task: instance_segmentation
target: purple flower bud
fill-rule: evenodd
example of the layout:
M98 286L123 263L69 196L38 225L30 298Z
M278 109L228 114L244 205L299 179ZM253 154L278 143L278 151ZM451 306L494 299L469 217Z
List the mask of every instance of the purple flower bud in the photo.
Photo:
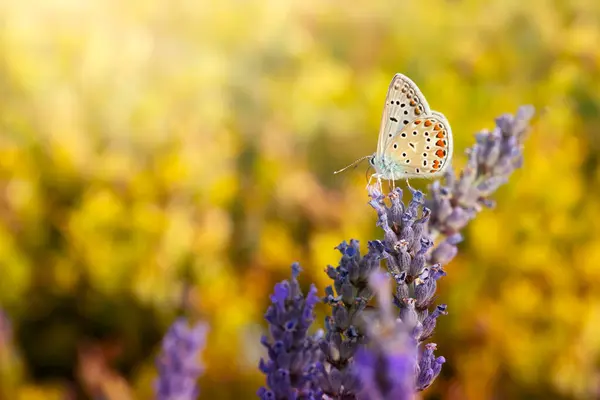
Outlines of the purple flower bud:
M397 259L398 259L400 270L402 272L408 272L409 269L412 261L410 254L408 253L406 244L402 245L398 248L398 250L399 254Z
M434 266L431 269L425 268L415 281L415 289L416 307L420 309L427 308L433 299L437 286L436 281L446 274L441 267Z
M409 297L409 287L407 283L406 283L404 279L400 280L402 281L397 281L396 286L396 297L400 299ZM405 275L406 277L406 273L402 273Z
M418 219L413 226L413 232L415 237L415 241L420 243L422 237L426 234L427 226L431 212L428 208L424 207L423 212L422 218Z
M402 191L400 188L396 188L393 192L388 195L391 201L391 207L388 208L387 213L389 219L392 223L399 224L404 213L404 205L402 202Z
M445 240L437 246L432 252L430 262L434 263L447 264L455 257L458 252L458 248L446 240Z
M484 165L490 168L494 166L497 162L500 155L502 142L500 135L495 132L490 136L488 146L486 150L485 155Z
M436 210L437 214L436 215L439 220L444 221L449 217L452 212L452 207L448 198L442 198L437 205Z
M417 390L422 391L431 385L431 384L440 373L442 365L445 361L444 357L435 358L434 353L436 349L435 343L428 343L425 347L419 358L418 369L418 375L416 383Z
M394 244L399 242L399 238L398 237L394 231L388 227L387 229L384 229L384 239L386 243L394 243Z
M459 207L455 207L452 212L448 217L445 222L448 227L454 232L460 231L467 224L469 220L469 215L463 208Z
M432 230L445 234L456 232L462 229L481 209L481 205L488 205L486 198L495 192L501 185L505 183L512 172L519 166L522 159L522 140L535 110L530 106L523 106L518 111L516 117L509 115L502 115L496 119L496 129L490 133L484 130L476 135L476 144L470 149L466 151L469 157L468 161L457 182L452 176L446 179L447 186L450 190L447 196L441 196L436 193L441 193L441 185L436 182L429 186L434 195L427 205L432 211L429 225ZM443 252L446 256L453 252L448 246Z
M412 189L410 189L411 192L413 197L412 198L407 208L407 213L411 215L414 218L416 218L419 209L424 203L424 196L422 192L418 190Z
M333 316L336 322L336 326L340 329L344 330L348 328L350 322L348 312L345 306L343 305L338 305L334 307L333 312Z
M411 248L415 238L414 237L414 232L411 225L410 227L408 224L412 225L412 218L403 218L403 226L399 236L400 240L404 241L409 249Z
M440 315L444 315L447 314L447 306L444 304L437 306L435 310L424 319L422 325L423 325L423 329L420 336L419 340L423 341L427 339L432 335L436 325L437 319Z
M501 185L507 182L507 178L503 176L495 176L487 179L483 181L476 187L481 196L487 196L491 194L497 190Z
M412 298L405 298L401 301L403 306L400 311L400 319L407 327L411 328L415 326L418 321L418 316L415 309L416 300Z
M448 166L443 176L443 178L447 185L451 187L454 186L455 182L455 174L452 165Z

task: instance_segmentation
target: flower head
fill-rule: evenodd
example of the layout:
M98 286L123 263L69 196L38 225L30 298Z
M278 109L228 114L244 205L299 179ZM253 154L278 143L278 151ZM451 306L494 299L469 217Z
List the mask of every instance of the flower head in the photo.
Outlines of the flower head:
M185 318L179 318L170 328L163 339L161 352L156 361L159 376L155 383L156 398L160 400L189 400L196 399L199 393L197 380L203 371L203 367L199 360L199 354L205 345L206 335L209 327L201 321L191 328Z
M271 305L264 316L269 325L272 340L264 336L261 341L268 351L268 360L261 359L260 366L261 371L267 376L267 386L259 389L258 394L261 399L307 399L316 398L317 394L316 376L317 372L317 364L321 356L319 345L321 338L320 332L311 337L307 333L314 319L314 307L321 300L316 294L316 287L312 285L306 297L302 294L297 278L300 272L300 264L292 264L292 278L276 284L271 299Z
M485 207L492 207L495 203L489 198L500 186L504 184L516 169L521 167L523 160L523 143L529 128L529 123L534 114L534 108L530 106L521 106L515 116L506 114L496 118L496 128L490 132L485 130L476 134L476 144L467 150L468 160L467 164L458 177L450 169L445 175L444 181L436 181L430 185L430 199L426 204L432 210L429 226L432 233L445 235L445 239L440 242L430 254L430 258L433 263L447 264L457 253L456 245L463 239L459 232Z
M358 241L344 242L337 247L342 254L338 267L328 266L327 273L334 281L333 287L327 287L325 301L332 307L332 316L326 320L327 333L322 345L326 358L326 364L322 371L322 390L329 396L335 398L354 398L369 388L369 365L375 353L363 349L365 345L375 346L379 368L386 363L406 362L412 357L412 373L413 381L417 364L417 346L432 335L438 315L445 314L446 306L440 305L430 314L438 280L446 274L441 265L430 265L426 255L433 245L427 229L430 213L423 205L424 197L420 191L411 190L412 197L407 204L402 201L403 190L397 188L387 195L383 194L378 186L371 186L369 192L371 199L369 203L378 214L377 224L383 231L383 240L369 241L367 254L361 256ZM375 293L379 293L379 313L385 313L388 329L386 335L373 329L368 305ZM391 283L383 285L378 275L383 260L386 267L395 284L395 294L392 298ZM390 341L389 335L398 330L398 338L391 341L394 345L379 346L371 341L378 337L385 337L382 342ZM371 391L367 391L374 398L378 397ZM374 279L381 284L368 283ZM386 290L391 291L385 296L381 293ZM357 353L361 354L360 365ZM390 395L382 392L384 397Z
M434 352L436 349L435 343L428 343L420 355L418 366L418 373L416 387L417 385L417 390L421 391L429 387L441 371L442 365L445 361L445 357L435 357Z
M368 345L360 348L355 357L355 372L358 376L361 384L361 389L357 396L362 399L385 400L412 400L416 391L415 384L417 365L417 344L406 325L399 319L394 316L395 312L392 300L391 282L387 274L376 272L371 276L371 286L376 293L378 299L379 311L374 318L370 318L368 332L370 341Z

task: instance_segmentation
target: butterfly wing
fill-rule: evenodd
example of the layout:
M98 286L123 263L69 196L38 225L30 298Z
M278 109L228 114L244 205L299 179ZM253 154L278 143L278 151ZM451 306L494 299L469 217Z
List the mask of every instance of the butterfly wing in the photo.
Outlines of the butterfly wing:
M445 171L445 169L451 165L452 158L453 154L453 137L451 127L449 122L445 116L440 112L432 111L432 116L438 120L440 124L442 124L445 130L446 146L441 148L447 152L446 157L444 161L444 166L438 174L440 174Z
M415 83L407 77L399 73L397 73L390 83L386 97L378 139L377 154L380 155L384 152L393 136L401 129L416 118L432 113L425 98Z
M394 179L407 178L431 178L441 175L450 164L453 150L452 134L450 125L444 115L435 111L428 115L416 118L403 127L399 131L388 144L384 151L384 157L393 162L394 168L393 175Z

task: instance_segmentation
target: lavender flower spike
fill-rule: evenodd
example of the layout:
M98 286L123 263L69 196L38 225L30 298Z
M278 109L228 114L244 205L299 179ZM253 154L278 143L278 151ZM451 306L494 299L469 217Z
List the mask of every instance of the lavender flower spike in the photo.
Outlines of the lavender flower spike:
M470 160L458 179L450 169L445 175L443 184L436 180L430 187L430 199L426 200L422 193L409 187L412 198L407 204L403 201L403 191L397 188L385 196L380 185L369 186L370 205L377 213L377 226L383 230L382 240L369 241L368 252L361 257L358 241L343 242L336 248L343 254L337 267L329 266L326 271L334 284L327 288L324 300L332 309L331 316L326 318L326 336L321 345L326 361L319 365L319 380L323 393L329 398L339 400L357 399L361 393L368 393L369 398L389 398L388 389L381 387L381 381L373 382L375 364L379 368L383 359L402 353L397 349L420 349L413 365L415 390L420 391L430 386L440 372L445 359L434 355L435 343L426 343L434 332L438 317L447 314L447 306L434 304L438 280L447 275L443 267L458 253L457 244L462 241L461 229L484 207L490 207L492 203L489 197L522 163L522 146L534 111L532 106L520 107L516 116L504 115L496 120L496 128L492 133L484 132L477 135L477 143L468 153ZM371 273L380 269L382 263L395 282L393 304L397 307L402 328L414 343L391 348L378 344L383 333L371 330L366 317L372 311L367 307L375 292L381 290L368 284ZM434 245L434 240L439 235L443 237Z
M332 309L332 316L326 318L326 337L321 343L321 347L324 353L326 362L320 366L320 384L323 391L329 398L349 400L356 398L356 394L359 389L359 382L353 370L353 359L356 352L361 345L367 342L366 330L361 317L367 305L373 296L373 291L367 283L372 272L379 270L381 261L384 255L384 247L381 241L369 241L367 254L361 256L358 240L351 240L349 244L344 241L337 248L342 255L338 267L328 266L326 272L333 281L333 287L327 287L324 302L330 305Z
M445 175L443 183L436 181L430 185L431 198L426 204L431 210L429 228L433 235L442 234L446 238L437 245L430 256L430 262L446 264L457 254L456 245L463 239L459 232L485 207L493 207L494 203L489 197L503 184L507 182L512 173L523 164L523 144L535 109L531 106L521 106L515 116L506 114L496 118L496 127L492 132L482 131L476 135L476 144L467 150L468 163L457 178L451 169Z
M156 400L196 400L199 392L197 380L203 371L203 367L198 358L201 351L205 345L206 336L208 329L207 324L200 322L191 328L185 318L179 318L169 329L162 342L162 351L156 362L159 376L155 383Z
M440 264L430 265L426 257L433 244L427 228L430 212L424 205L424 196L420 191L411 190L412 198L406 205L402 200L403 191L398 188L385 196L376 185L369 187L370 204L378 214L377 224L383 231L383 240L369 241L367 254L361 256L358 241L343 242L337 248L342 254L338 267L327 267L327 274L334 282L333 287L327 287L325 301L332 307L332 316L326 319L327 337L321 344L327 361L321 369L320 379L322 391L332 399L355 399L361 391L360 375L355 370L355 355L360 348L372 340L363 316L368 313L367 306L375 292L369 280L373 272L380 270L381 264L385 265L395 283L395 294L393 301L403 325L418 346L432 335L438 317L446 313L446 305L440 305L431 312L438 280L446 274ZM413 369L417 367L416 360Z
M261 359L259 367L267 377L267 387L261 387L257 393L261 399L277 400L290 399L318 399L320 395L316 382L317 366L321 356L319 345L322 333L318 332L313 336L307 336L307 332L315 317L314 307L321 300L316 294L316 287L312 285L307 296L303 296L297 280L300 270L299 264L295 263L292 267L292 277L275 285L274 292L271 296L271 304L264 317L269 323L272 341L263 335L261 342L268 350L269 360Z
M417 365L417 342L411 337L409 328L394 316L395 312L393 305L390 280L386 273L374 272L369 283L377 295L379 302L379 311L377 317L370 321L368 330L370 341L368 347L361 347L355 357L355 370L361 383L362 388L358 395L358 399L373 400L411 400L415 398L416 389L415 384Z
M406 207L402 201L403 190L397 188L386 196L381 193L377 186L371 186L369 194L372 199L370 203L377 213L380 225L384 231L384 255L388 270L395 282L395 291L394 302L399 309L399 316L404 330L408 332L415 345L421 346L432 336L438 317L447 313L445 303L433 307L437 286L437 281L447 274L440 264L433 264L426 258L433 244L428 228L431 214L428 208L424 206L424 195L419 191L411 189L412 198ZM427 343L419 354L418 361L414 366L418 370L416 391L423 390L431 384L440 372L445 358L432 359L435 343Z

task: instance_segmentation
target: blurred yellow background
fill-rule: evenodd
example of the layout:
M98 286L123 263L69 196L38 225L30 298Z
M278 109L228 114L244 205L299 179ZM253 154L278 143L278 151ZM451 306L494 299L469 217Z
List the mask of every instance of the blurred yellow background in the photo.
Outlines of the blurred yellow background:
M449 315L439 320L434 339L448 363L425 399L600 399L600 91L600 3L596 0L499 0L343 1L237 0L197 1L3 0L0 4L0 303L15 325L14 348L0 348L0 399L63 399L66 392L81 393L94 384L81 369L97 361L115 376L128 380L135 398L151 398L158 340L181 309L210 322L211 332L203 358L208 369L201 380L202 398L251 398L264 380L255 366L263 352L258 340L266 327L262 319L273 284L287 276L291 262L300 261L304 268L302 283L316 282L321 293L329 282L322 269L337 262L336 244L352 237L365 241L381 237L364 189L364 167L334 177L331 172L374 150L386 89L395 71L405 73L419 85L432 107L449 117L455 136L455 167L461 167L476 130L494 127L493 118L530 102L541 112L525 150L525 165L496 196L498 208L482 212L466 231L466 239L438 289L438 302L449 303Z

